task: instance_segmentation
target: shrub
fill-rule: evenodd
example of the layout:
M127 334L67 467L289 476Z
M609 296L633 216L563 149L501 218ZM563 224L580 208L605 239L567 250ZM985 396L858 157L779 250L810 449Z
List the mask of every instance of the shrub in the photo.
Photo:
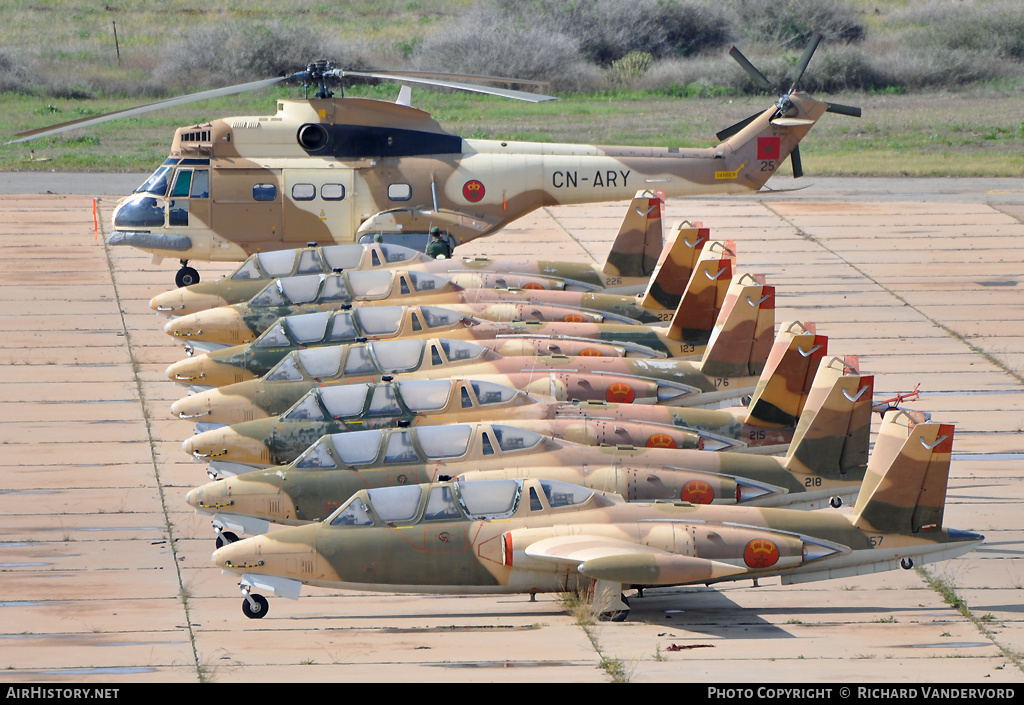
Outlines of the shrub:
M933 0L926 4L915 6L894 14L893 20L916 25L909 39L916 44L934 48L993 55L1003 58L1018 60L1024 59L1024 15L1017 0L1004 0L1000 2L989 2L982 5L977 2L952 2L948 0Z
M827 42L857 42L865 37L865 28L856 10L842 0L736 0L737 11L748 38L754 42L769 42L795 49L805 46L814 33L820 33Z

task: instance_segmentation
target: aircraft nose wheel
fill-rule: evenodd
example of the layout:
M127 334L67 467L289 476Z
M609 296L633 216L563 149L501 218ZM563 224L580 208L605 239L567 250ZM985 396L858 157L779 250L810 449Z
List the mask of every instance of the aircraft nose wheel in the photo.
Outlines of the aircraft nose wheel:
M216 542L216 546L218 549L224 546L239 540L239 538L235 533L228 531L222 531L217 533Z
M265 597L259 594L251 594L245 589L243 589L243 595L242 610L244 615L250 619L260 619L265 616L269 609L269 602Z
M181 260L181 267L175 275L175 283L178 288L183 287L198 283L200 280L200 276L197 270L188 266L186 260Z

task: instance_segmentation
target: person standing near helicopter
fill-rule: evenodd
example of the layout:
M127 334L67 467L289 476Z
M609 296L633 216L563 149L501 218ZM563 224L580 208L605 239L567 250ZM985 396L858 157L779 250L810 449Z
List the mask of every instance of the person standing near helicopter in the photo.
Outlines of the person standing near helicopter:
M433 259L450 259L452 255L450 244L443 238L440 227L434 226L429 230L430 239L425 249L425 254Z

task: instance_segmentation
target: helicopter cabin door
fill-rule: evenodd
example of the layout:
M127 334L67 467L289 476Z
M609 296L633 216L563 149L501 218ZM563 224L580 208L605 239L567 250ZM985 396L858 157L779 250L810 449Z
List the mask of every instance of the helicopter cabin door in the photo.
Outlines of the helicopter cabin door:
M279 184L279 171L264 169L226 167L213 168L211 188L212 203L211 207L212 229L218 235L251 251L259 249L263 243L281 242L282 222L281 196Z
M352 193L352 169L297 169L284 171L284 241L297 243L316 242L322 244L354 242L356 228L353 222Z

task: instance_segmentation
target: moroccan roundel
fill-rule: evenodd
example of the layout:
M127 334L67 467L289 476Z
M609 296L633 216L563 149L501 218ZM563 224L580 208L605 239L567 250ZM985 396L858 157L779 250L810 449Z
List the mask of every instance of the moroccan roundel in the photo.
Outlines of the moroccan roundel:
M622 382L611 384L606 393L606 401L614 403L632 403L635 399L635 392L631 386Z
M656 448L677 448L675 441L670 435L662 433L656 433L649 437L646 443L647 447Z
M595 356L599 357L603 356L600 350L593 348L585 348L579 351L579 356Z
M481 181L475 179L466 182L463 187L463 194L465 199L470 202L475 203L483 199L485 192L485 188Z
M767 568L773 566L779 559L779 550L776 544L770 539L753 539L747 545L744 552L744 561L746 565L752 568Z
M715 496L713 488L706 481L700 480L691 480L684 485L681 493L680 500L695 504L709 504L713 502Z

